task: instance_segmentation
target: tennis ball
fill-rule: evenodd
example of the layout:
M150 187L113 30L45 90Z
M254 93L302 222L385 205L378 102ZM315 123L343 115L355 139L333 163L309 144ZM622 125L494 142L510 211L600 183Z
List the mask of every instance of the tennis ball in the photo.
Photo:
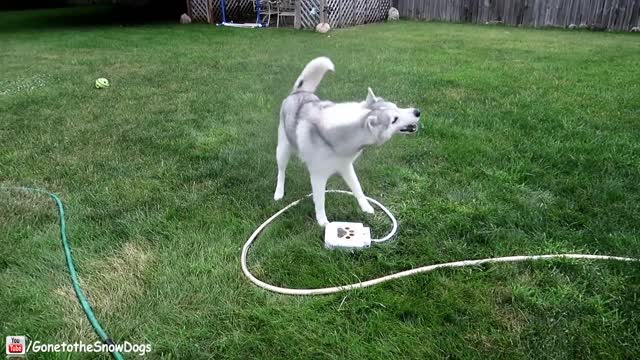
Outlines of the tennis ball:
M109 83L109 81L105 78L100 78L95 81L95 87L98 89L106 88L110 86Z

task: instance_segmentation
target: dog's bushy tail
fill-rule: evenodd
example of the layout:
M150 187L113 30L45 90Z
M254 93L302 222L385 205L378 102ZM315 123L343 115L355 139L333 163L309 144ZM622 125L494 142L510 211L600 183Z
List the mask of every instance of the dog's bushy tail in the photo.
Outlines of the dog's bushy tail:
M330 70L335 71L334 65L330 59L326 57L318 57L308 63L294 84L292 91L303 91L314 92L321 81L325 73Z

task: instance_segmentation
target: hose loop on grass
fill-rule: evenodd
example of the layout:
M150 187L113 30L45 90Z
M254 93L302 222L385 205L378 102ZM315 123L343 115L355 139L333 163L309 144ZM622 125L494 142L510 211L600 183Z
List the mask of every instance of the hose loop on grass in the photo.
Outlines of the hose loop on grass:
M378 278L346 285L331 287L311 289L293 289L271 285L255 277L248 268L247 263L248 252L251 246L263 229L283 213L292 207L299 204L304 198L291 203L270 217L256 229L245 243L242 249L240 262L243 273L254 284L269 291L286 295L321 295L330 294L367 287L416 274L429 272L443 268L451 268L473 266L490 263L520 262L524 261L556 259L560 258L573 259L610 260L632 262L640 261L640 259L612 256L581 254L560 254L500 257L471 260L465 260L453 262L429 265L399 272ZM368 197L366 198L380 207L389 217L393 223L393 230L384 238L372 241L381 242L390 239L397 232L397 223L395 217L382 204L375 200ZM330 192L352 194L351 192L339 190L326 190ZM309 194L305 198L313 195Z

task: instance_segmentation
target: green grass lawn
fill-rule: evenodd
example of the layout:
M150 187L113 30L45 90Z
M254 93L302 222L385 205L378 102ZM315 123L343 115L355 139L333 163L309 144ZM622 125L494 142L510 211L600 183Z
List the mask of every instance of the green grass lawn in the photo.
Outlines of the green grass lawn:
M298 160L291 163L284 202L274 203L276 134L279 106L304 65L315 56L328 55L337 67L321 84L318 95L337 101L364 99L368 85L380 96L423 109L422 128L416 136L397 138L383 147L365 151L356 167L365 192L388 206L401 222L397 240L353 254L325 251L310 199L291 211L264 233L250 254L251 269L263 280L287 287L318 287L339 285L429 264L486 257L570 252L640 257L640 37L632 35L413 22L378 24L334 31L327 35L284 29L252 30L166 24L123 26L102 24L88 12L61 11L0 13L0 186L35 186L57 192L66 204L70 238L83 287L103 325L116 342L151 343L154 351L147 358L186 359L501 358L596 358L631 359L640 357L640 267L636 264L564 261L494 265L430 273L343 294L315 297L281 297L252 286L242 275L239 263L240 247L255 228L279 208L311 191L308 176ZM97 340L72 293L59 241L56 214L49 198L0 191L0 336L27 334L39 342L93 342ZM381 214L366 218L350 196L328 195L327 210L330 219L365 220L378 236L389 226ZM107 77L113 86L103 91L92 88L95 78ZM334 177L329 186L344 189L342 181Z

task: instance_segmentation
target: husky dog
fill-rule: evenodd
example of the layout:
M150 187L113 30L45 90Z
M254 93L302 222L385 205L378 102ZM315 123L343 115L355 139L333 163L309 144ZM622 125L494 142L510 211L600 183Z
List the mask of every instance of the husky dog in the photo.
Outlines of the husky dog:
M325 211L325 193L327 180L336 172L341 175L355 197L361 209L367 213L375 212L365 197L352 165L367 145L382 145L396 133L416 133L421 112L415 108L400 108L393 103L375 96L370 87L365 101L357 102L335 103L319 99L314 93L327 70L335 71L333 62L327 57L319 57L308 63L294 84L293 90L281 105L277 149L276 154L278 167L277 184L274 196L274 200L280 200L284 196L285 171L292 152L296 152L307 167L310 175L316 220L323 227L329 223Z

